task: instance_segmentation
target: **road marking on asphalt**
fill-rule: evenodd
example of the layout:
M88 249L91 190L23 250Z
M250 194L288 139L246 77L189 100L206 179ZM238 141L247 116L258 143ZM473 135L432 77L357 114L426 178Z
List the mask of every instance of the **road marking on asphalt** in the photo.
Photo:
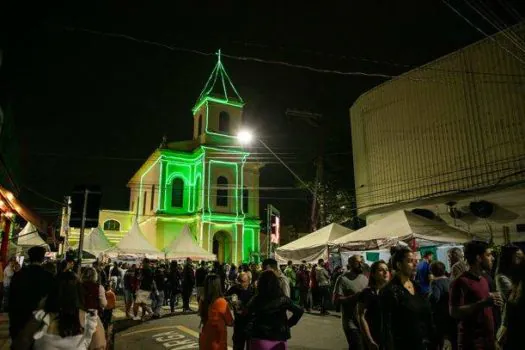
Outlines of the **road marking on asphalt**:
M199 338L199 333L191 329L181 325L178 325L174 327L181 331L193 336L193 337L198 338ZM228 345L228 350L233 350L233 348L229 346Z
M199 349L199 343L193 339L188 339L186 335L184 335L177 331L169 331L167 332L161 333L153 335L152 338L158 343L162 344L165 348L174 350L193 349Z
M154 327L141 330L135 330L120 334L120 337L124 337L137 334L140 333L144 333L161 330L169 329L173 329L173 326L163 326L159 327Z

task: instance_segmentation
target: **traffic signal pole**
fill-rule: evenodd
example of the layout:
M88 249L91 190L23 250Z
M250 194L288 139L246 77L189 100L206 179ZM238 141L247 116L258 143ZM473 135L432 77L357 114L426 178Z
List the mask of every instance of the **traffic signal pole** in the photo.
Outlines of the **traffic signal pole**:
M78 273L80 274L81 267L82 261L82 257L84 238L86 219L87 208L89 191L87 188L84 191L84 197L83 210L81 222L79 241L78 254Z

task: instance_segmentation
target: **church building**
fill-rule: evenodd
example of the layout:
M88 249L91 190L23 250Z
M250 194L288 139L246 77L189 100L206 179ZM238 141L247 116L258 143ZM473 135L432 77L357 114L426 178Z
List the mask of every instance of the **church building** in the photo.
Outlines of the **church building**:
M100 214L100 225L111 242L115 244L127 233L133 220L137 219L140 227L148 241L161 250L168 246L178 235L184 226L188 225L195 239L201 247L217 255L218 261L232 263L258 261L260 248L259 191L259 171L262 164L250 160L250 154L243 149L236 136L242 126L244 102L231 81L222 63L219 53L217 62L205 86L193 107L193 139L188 141L164 142L149 157L129 181L130 195L130 207L128 212L107 210L102 210ZM74 244L78 237L77 230L70 233L70 243Z

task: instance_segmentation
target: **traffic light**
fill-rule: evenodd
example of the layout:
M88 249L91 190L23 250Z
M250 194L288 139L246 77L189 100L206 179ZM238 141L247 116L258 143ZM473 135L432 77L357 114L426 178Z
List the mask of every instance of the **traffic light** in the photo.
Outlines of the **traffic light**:
M86 204L85 228L91 228L98 227L99 215L101 200L101 191L99 186L76 186L73 191L71 197L71 214L69 223L69 227L80 228L82 224L82 219L84 211L84 204ZM85 197L87 192L87 198Z

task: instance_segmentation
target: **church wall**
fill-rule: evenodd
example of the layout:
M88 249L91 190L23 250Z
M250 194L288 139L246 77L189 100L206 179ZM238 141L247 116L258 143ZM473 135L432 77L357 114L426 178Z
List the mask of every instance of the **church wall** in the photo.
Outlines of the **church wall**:
M239 193L240 177L239 168L240 170L240 165L235 162L224 162L211 159L207 163L208 178L207 191L209 198L209 203L206 203L208 209L213 212L222 213L227 213L236 214L241 212L241 210L239 198L243 193ZM218 188L217 183L217 179L221 176L227 177L228 183L228 205L224 207L217 205L217 192Z

